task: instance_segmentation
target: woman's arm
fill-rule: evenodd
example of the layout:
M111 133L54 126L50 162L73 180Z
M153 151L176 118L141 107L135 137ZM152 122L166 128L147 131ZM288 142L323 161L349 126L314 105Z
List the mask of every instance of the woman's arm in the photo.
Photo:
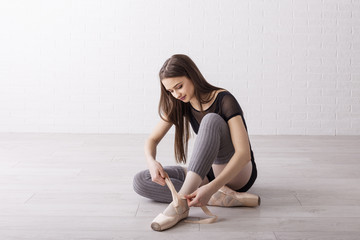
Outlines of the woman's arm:
M171 128L172 124L161 119L155 128L147 139L145 143L144 150L147 163L152 179L152 181L164 186L165 184L165 174L163 169L161 165L157 160L156 162L156 150L157 146L159 143L169 130Z
M189 199L189 206L205 206L211 197L216 191L227 183L237 175L247 163L251 160L250 147L248 135L243 122L241 116L235 116L228 121L232 142L235 150L234 154L226 166L223 170L214 180L207 184L201 187L193 193L185 197Z

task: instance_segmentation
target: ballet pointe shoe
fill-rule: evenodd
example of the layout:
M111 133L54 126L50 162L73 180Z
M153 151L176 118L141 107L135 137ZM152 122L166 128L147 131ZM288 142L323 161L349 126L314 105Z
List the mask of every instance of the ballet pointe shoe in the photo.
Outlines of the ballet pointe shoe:
M181 220L188 217L189 213L189 207L187 203L187 199L182 195L176 192L176 190L168 176L166 176L165 181L171 192L173 200L171 204L175 211L175 214L171 216L168 216L162 213L161 213L152 221L151 228L156 231L162 231L170 228L177 224ZM185 222L199 224L206 224L215 222L217 220L217 216L211 213L211 211L205 206L200 207L209 218L198 220L196 221L192 220L185 220Z
M215 194L213 194L208 203L208 205L212 206L231 207L253 207L260 206L261 202L261 200L259 196L245 192L237 192L233 190L226 186L222 186Z
M181 199L179 202L178 206L175 206L174 200L171 204L175 209L176 213L172 216L168 216L162 213L161 213L155 218L151 224L151 228L156 231L162 231L171 228L183 219L188 217L189 211L189 207L188 207L186 199Z
M166 214L161 213L154 219L151 225L151 228L156 231L162 231L170 228L177 224L178 222L187 217L189 213L189 209L186 198L176 192L175 188L171 182L168 176L166 176L165 181L171 192L173 200L171 203L172 207L174 208L176 213L174 215L170 216L164 215Z

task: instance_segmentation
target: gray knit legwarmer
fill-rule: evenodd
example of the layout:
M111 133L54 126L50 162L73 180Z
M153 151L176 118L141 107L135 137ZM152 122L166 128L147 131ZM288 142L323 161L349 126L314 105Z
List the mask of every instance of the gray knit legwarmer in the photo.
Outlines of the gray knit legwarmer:
M192 171L198 174L203 179L210 170L213 163L218 164L224 164L228 162L234 153L234 148L232 144L229 128L227 124L222 117L214 113L208 113L202 119L195 143L193 149L188 168L188 171ZM154 182L152 182L149 170L144 170L135 175L133 182L134 191L140 195L160 202L170 203L172 200L172 196L170 191L167 186L162 186ZM180 166L167 166L163 168L166 171L174 185L176 190L179 191L184 182L186 175L184 169Z

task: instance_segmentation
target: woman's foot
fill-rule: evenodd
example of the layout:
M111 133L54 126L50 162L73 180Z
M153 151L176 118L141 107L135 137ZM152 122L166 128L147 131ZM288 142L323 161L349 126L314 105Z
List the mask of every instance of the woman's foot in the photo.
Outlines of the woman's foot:
M187 200L185 199L179 199L177 205L174 200L164 211L164 212L159 214L153 221L151 225L151 228L156 231L162 231L170 228L177 224L180 221L188 216L189 212L189 208L187 204Z
M246 207L255 207L260 205L261 201L260 197L256 195L244 192L237 192L233 190L226 186L222 186L215 194L214 193L208 203L208 205L212 206L233 207L243 206Z

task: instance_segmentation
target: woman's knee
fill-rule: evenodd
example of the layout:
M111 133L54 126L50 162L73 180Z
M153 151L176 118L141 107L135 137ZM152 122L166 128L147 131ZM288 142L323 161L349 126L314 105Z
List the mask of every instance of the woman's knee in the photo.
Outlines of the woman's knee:
M200 124L200 128L210 128L219 127L222 125L226 124L225 120L219 115L215 113L207 113L202 119Z
M149 170L146 170L139 172L134 176L133 181L133 188L135 192L141 195L143 195L146 190L146 184L149 179L148 179L150 175Z

